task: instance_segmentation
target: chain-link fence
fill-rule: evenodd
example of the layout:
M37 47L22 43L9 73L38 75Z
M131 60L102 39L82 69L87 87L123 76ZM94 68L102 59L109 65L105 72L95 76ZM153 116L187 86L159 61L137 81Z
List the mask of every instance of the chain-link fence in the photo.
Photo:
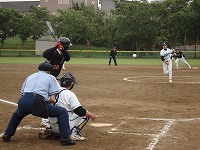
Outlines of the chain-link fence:
M7 49L0 49L0 57L35 57L40 56L41 58L43 51L41 50L25 50ZM108 58L109 56L110 50L101 50L103 51L97 50L69 50L70 53L72 57L81 58ZM159 58L160 56L160 51L126 51L118 50L117 57L120 58L132 58L134 53L135 54L137 55L137 58ZM185 54L186 58L191 58L191 59L195 58L200 59L200 51L193 51L189 50L191 51L181 51Z

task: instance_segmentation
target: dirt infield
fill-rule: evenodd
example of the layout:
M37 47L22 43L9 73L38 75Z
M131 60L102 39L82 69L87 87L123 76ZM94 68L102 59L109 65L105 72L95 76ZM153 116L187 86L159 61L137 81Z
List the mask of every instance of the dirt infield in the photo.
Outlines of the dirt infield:
M173 70L173 83L168 83L168 77L162 74L162 66L146 67L148 66L116 66L94 65L66 65L67 71L73 73L77 79L78 84L73 90L77 95L83 106L89 110L97 114L98 118L94 122L90 120L88 124L81 133L87 140L79 142L74 146L70 147L61 147L59 139L51 140L38 139L39 127L41 119L30 115L25 118L21 123L16 133L12 138L11 143L4 143L0 140L0 150L8 150L12 149L23 150L29 149L48 150L62 149L77 150L143 150L196 150L200 149L200 145L199 141L200 137L200 76L200 69L188 69L184 66L179 70ZM2 135L12 114L15 110L21 87L23 82L27 76L37 71L37 65L28 65L0 64L0 79L1 83L0 92L0 99L12 102L15 104L11 104L0 101L0 134ZM110 126L95 127L90 125L93 123L102 123L113 124Z

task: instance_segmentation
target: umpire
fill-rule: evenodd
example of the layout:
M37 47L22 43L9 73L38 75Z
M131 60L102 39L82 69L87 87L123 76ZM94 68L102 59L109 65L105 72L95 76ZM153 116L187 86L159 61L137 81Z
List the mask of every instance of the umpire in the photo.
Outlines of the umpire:
M114 46L110 52L109 63L110 66L111 62L112 58L116 67L117 65L118 67L116 59L117 53L116 46L115 48Z
M18 106L16 110L13 114L9 122L4 134L2 138L4 142L9 142L11 138L15 133L18 126L24 117L25 117L30 114L40 117L57 117L60 131L61 141L61 145L65 146L74 145L75 141L71 140L70 137L71 133L69 125L68 114L67 110L64 108L58 106L52 105L50 104L55 102L55 94L58 93L59 89L58 88L58 84L55 77L51 75L50 74L50 70L51 72L53 68L51 64L45 62L40 64L39 65L38 69L39 71L27 77L22 86L20 96L21 94L21 96L18 102Z

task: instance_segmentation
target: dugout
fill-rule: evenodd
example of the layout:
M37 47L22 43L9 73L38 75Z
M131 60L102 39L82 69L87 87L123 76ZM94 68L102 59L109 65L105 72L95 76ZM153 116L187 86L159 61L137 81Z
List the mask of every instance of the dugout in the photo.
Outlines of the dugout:
M36 49L35 54L37 56L41 56L44 50L48 49L49 48L54 47L56 42L55 41L45 40L36 40L35 43L35 51Z

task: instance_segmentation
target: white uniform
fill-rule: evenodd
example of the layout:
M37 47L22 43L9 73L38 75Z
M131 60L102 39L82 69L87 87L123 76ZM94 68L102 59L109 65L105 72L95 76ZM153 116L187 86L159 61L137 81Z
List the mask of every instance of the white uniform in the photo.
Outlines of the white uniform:
M167 50L162 49L160 52L160 56L164 56L164 60L168 62L168 63L167 65L164 61L163 64L163 70L164 74L168 74L169 76L169 81L172 81L172 62L171 58L173 50L172 50L168 48L167 49Z
M81 105L76 95L71 91L63 87L60 87L60 91L61 91L58 98L58 103L57 101L56 105L63 107L68 111L69 119L70 129L76 128L79 131L85 126L88 121L89 118L85 116L81 117L80 117L73 112L73 110L77 108ZM51 125L52 131L53 132L59 134L59 127L57 123L57 121L58 121L56 117L52 118L53 117L49 117L50 127Z

